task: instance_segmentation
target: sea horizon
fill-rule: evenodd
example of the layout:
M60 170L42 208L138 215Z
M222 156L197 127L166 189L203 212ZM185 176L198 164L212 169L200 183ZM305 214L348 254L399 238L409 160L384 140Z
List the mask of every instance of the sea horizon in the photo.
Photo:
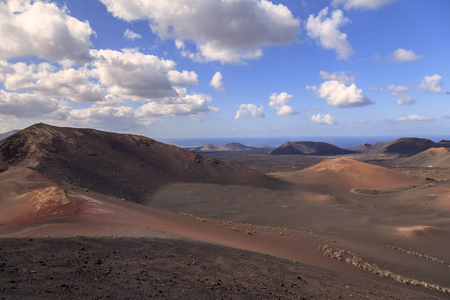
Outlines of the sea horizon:
M389 142L396 139L409 137L420 138L427 138L435 142L437 142L450 139L450 135L417 136L400 136L394 135L396 136L304 136L250 137L213 137L191 138L161 138L159 141L179 147L186 148L190 148L204 146L210 143L219 146L223 146L230 143L239 143L253 147L259 147L265 145L272 147L277 147L289 141L300 141L323 142L344 148L354 148L366 143L372 144L378 142Z

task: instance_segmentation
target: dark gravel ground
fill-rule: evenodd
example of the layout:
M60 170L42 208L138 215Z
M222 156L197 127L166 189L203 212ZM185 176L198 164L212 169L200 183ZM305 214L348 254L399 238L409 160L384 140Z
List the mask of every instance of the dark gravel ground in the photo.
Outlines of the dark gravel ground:
M151 239L137 238L77 238L18 239L0 239L0 299L134 299L155 298L178 299L438 299L438 298L412 291L397 285L393 286L378 282L359 278L261 254L184 239L155 238Z

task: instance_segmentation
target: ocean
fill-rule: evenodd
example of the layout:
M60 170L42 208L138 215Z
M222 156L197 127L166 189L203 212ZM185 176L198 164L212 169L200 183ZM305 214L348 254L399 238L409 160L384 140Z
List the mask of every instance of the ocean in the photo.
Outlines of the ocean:
M294 137L225 137L217 138L219 137L203 138L177 138L159 139L159 141L180 147L185 148L204 146L210 143L219 146L223 146L229 143L237 142L248 146L257 147L265 145L272 147L277 147L288 141L304 141L325 142L344 148L354 148L365 143L372 144L378 142L388 142L402 137L400 136L338 136L328 137L320 136L316 137L312 136L304 137ZM425 137L437 142L444 139L450 140L450 135L446 136L431 136Z

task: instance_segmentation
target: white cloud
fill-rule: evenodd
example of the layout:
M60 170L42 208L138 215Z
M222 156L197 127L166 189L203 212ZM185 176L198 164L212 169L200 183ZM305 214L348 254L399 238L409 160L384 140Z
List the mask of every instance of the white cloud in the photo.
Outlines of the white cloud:
M438 75L439 74L435 74L431 76L425 76L422 80L420 85L419 88L429 92L436 93L441 93L442 87L443 87L442 76Z
M141 35L132 31L128 29L126 29L124 33L124 37L130 40L141 39L142 37Z
M388 85L388 88L385 90L387 91L393 95L399 96L403 95L403 93L408 91L411 89L405 86L399 85Z
M246 118L249 119L262 118L265 116L263 112L264 107L261 105L258 107L250 103L248 104L242 104L238 106L238 110L234 118L235 119L242 119Z
M414 101L410 96L406 96L402 97L398 97L397 101L396 102L397 105L411 105L415 103L415 99Z
M333 125L337 124L336 120L329 114L316 114L311 117L311 120L316 123L324 125Z
M219 91L225 92L228 90L222 81L223 78L221 73L220 72L216 72L213 76L211 80L209 85L215 88L215 89Z
M430 118L423 116L421 116L416 114L412 114L410 115L404 116L392 119L392 121L401 122L422 121L429 121L430 119Z
M169 82L173 85L178 86L193 86L198 85L198 75L193 71L187 71L185 70L181 72L174 70L170 70L167 75L168 75Z
M90 50L93 58L91 63L77 69L73 68L62 68L46 63L27 65L23 63L10 64L6 61L0 60L0 82L4 82L5 89L20 91L16 93L11 93L0 89L0 114L17 117L38 119L42 117L65 120L71 124L79 124L83 118L90 124L105 126L109 124L113 128L120 128L112 121L115 117L118 122L123 122L126 129L133 125L152 123L156 116L172 117L185 115L189 115L196 119L202 114L219 110L211 105L212 97L202 94L188 94L186 89L180 86L190 86L198 84L198 75L192 71L176 71L174 61L160 59L155 56L145 55L135 50L114 51L110 50ZM74 109L69 106L70 102L60 100L65 99L77 102L89 102L93 103L90 108ZM149 102L136 109L126 105L126 99Z
M282 4L275 5L268 0L175 0L171 1L161 0L144 1L136 0L100 0L114 16L129 21L148 19L152 31L165 39L173 39L177 41L177 48L182 50L184 55L200 61L219 61L223 63L242 63L243 60L260 58L262 54L262 47L274 45L281 45L295 42L300 31L300 21L294 18L290 10ZM193 54L184 49L184 41L194 42L198 52Z
M316 18L312 15L310 15L307 21L306 26L308 36L318 41L319 44L326 49L335 49L337 54L337 59L350 59L348 58L355 53L353 49L347 40L347 35L338 29L351 21L347 18L345 18L341 10L335 10L331 13L331 17L328 19L328 6L320 11Z
M88 79L93 76L91 71L84 67L78 69L70 68L58 70L52 65L45 63L27 65L23 63L9 64L6 61L0 62L0 81L4 81L5 87L9 90L24 91L33 92L37 94L50 97L63 98L69 99L76 102L96 102L105 100L103 89L98 85L93 83Z
M169 97L161 100L157 102L150 102L143 105L136 110L136 116L141 117L169 116L176 117L174 116L191 115L198 115L203 113L214 112L218 112L220 109L207 105L213 100L210 96L202 94L195 94L189 95L183 94L178 97Z
M24 118L37 119L44 116L48 117L51 116L58 117L57 113L65 108L66 104L56 99L38 95L25 93L10 93L0 89L0 115L13 116L19 118Z
M306 86L305 89L308 90L316 91L317 90L317 86L313 85L309 86Z
M332 5L335 6L342 6L347 10L353 9L370 10L375 10L389 3L396 1L397 0L333 0Z
M295 114L298 114L292 107L287 105L287 102L292 99L293 95L290 95L284 92L279 94L274 93L268 98L270 99L269 106L277 110L276 114L279 116L283 116Z
M362 89L358 89L356 85L353 83L349 86L347 86L343 83L336 80L325 81L317 90L316 93L319 98L326 100L327 104L332 106L345 107L349 108L352 107L364 106L369 105L374 103L374 101L370 99L363 93Z
M89 118L94 119L100 119L106 117L134 117L135 113L133 108L126 106L115 107L109 106L103 107L92 107L84 109L76 109L72 110L69 114L72 118L81 119L85 119Z
M428 92L437 93L437 94L441 93L443 85L444 85L442 81L442 76L438 75L439 74L435 74L431 76L426 76L422 79L421 84L413 87L409 87L400 85L390 85L386 88L381 88L371 87L372 90L383 92L388 92L393 95L397 97L396 105L410 105L415 103L415 100L409 96L405 96L405 93L412 91L419 90L423 90Z
M82 22L68 15L66 10L58 8L55 4L42 1L20 0L11 0L9 1L0 1L0 34L2 41L0 44L0 59L6 59L23 56L34 56L53 61L57 61L66 64L72 62L82 63L89 60L89 56L87 52L90 45L90 36L96 33L90 27L88 22Z
M95 59L93 64L96 68L97 75L101 83L106 86L109 92L124 98L135 100L147 100L164 97L175 96L178 94L170 82L168 73L175 67L174 61L160 59L155 56L142 54L136 50L124 49L122 52L110 50L91 50L90 53ZM171 77L178 77L173 75Z
M325 71L320 71L319 74L322 79L327 80L336 80L343 83L353 83L355 80L354 76L350 76L348 75L344 72L337 72L329 73Z
M399 48L392 53L392 57L393 61L398 62L404 62L415 61L423 58L423 55L418 55L414 53L415 52L411 50L407 50Z
M156 118L141 118L136 116L136 112L133 108L126 106L113 107L109 106L103 107L91 107L83 109L76 109L72 110L67 113L67 122L76 126L84 126L82 127L90 126L101 129L114 130L122 131L123 130L128 130L142 126L152 125L153 126L162 124L163 120Z

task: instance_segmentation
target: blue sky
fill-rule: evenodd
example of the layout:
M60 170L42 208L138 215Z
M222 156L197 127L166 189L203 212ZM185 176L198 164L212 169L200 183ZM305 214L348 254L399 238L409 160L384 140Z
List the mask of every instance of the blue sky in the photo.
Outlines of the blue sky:
M0 132L22 128L37 122L44 122L60 126L88 127L111 131L135 133L157 138L276 136L366 136L387 135L409 136L446 135L450 127L450 17L450 2L446 0L421 1L393 0L296 0L277 1L257 0L99 0L33 1L0 1Z

